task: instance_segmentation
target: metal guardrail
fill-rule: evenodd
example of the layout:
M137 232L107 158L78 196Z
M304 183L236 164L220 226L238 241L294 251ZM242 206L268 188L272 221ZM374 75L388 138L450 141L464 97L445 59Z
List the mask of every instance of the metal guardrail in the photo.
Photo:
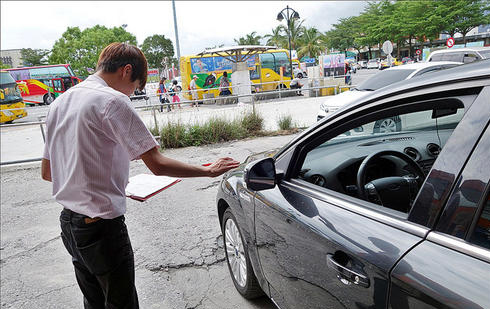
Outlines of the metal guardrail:
M159 108L164 108L169 105L184 104L203 102L209 102L213 101L217 104L220 100L224 102L223 104L228 104L229 101L238 102L238 98L247 97L252 98L252 107L255 112L255 106L256 98L260 96L272 94L287 93L302 91L317 90L318 92L322 89L329 89L334 88L334 94L337 94L337 88L353 88L356 86L346 85L323 85L325 86L305 87L294 89L288 89L281 88L269 91L264 91L242 95L231 95L193 100L186 100L179 102L169 103L147 104L139 106L134 106L135 109L144 109L151 108L156 122L156 114L155 110ZM0 128L5 128L26 126L39 125L42 135L44 143L45 141L45 131L43 126L47 123L41 119L47 116L39 116L37 121L33 122L1 125ZM41 161L43 158L34 158L32 159L18 160L12 161L0 162L0 166ZM157 97L161 94L133 96L136 97ZM212 88L216 90L220 88ZM22 107L17 109L23 109Z

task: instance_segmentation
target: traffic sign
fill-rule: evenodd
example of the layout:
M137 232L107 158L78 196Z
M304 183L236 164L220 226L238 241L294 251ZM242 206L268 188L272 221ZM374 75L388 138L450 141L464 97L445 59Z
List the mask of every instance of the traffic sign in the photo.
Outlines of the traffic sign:
M422 53L421 49L417 49L415 52L416 55L420 55Z
M454 46L455 42L454 38L450 37L449 37L446 42L447 47L450 48Z
M393 49L393 43L392 45L391 41L388 40L383 43L382 48L383 52L388 55L392 53Z

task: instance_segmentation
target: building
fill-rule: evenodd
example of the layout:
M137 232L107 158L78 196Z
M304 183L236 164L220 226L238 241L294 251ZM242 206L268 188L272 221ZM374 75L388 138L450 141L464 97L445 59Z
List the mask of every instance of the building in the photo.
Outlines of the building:
M1 50L0 53L0 60L1 60L3 64L11 66L13 68L22 67L23 63L21 55L21 49L11 49L7 50Z

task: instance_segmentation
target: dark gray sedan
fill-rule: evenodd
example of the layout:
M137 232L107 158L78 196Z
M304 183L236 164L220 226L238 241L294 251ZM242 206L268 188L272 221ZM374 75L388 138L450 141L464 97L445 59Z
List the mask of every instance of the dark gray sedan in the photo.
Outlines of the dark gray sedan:
M280 308L490 308L490 167L490 61L482 61L411 79L372 94L328 116L279 150L252 156L238 169L227 173L221 183L217 197L217 208L222 229L226 256L231 276L237 290L248 299L266 294ZM396 132L382 132L373 129L378 120L399 116L403 128Z

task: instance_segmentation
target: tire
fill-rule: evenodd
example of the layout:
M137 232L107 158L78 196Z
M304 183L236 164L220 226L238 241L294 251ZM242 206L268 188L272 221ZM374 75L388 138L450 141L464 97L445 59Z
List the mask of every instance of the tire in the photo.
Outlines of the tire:
M302 73L298 73L297 76L300 80L301 79L303 78L303 74Z
M385 119L376 121L375 125L373 129L373 133L381 133L398 132L402 130L401 119L397 116L395 117L387 118Z
M43 97L43 103L46 105L50 105L54 100L55 99L53 95L51 94L45 94Z
M238 292L246 299L252 299L264 295L255 275L250 260L246 244L243 239L235 217L229 208L223 213L222 227L223 241L225 252L225 256L230 274L233 282Z
M177 86L176 88L178 92L181 92L182 90L181 86Z

